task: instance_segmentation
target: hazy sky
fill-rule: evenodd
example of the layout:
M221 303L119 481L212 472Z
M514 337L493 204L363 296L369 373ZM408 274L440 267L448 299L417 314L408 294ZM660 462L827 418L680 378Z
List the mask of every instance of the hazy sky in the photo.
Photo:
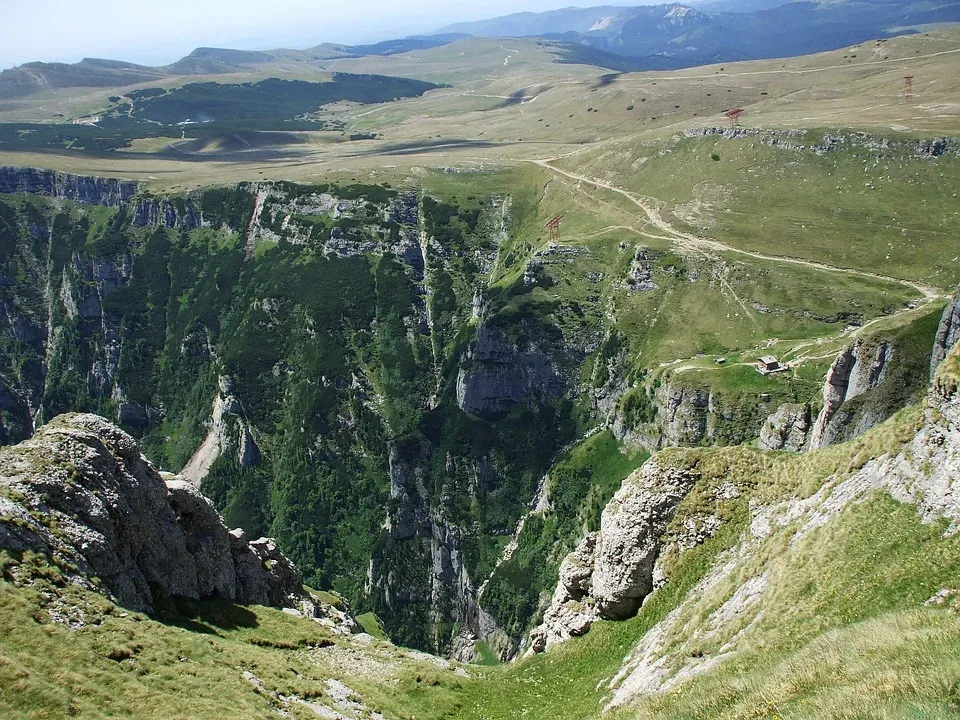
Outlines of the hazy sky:
M148 64L164 64L174 61L197 46L267 49L280 46L302 48L325 42L368 42L430 31L455 21L482 19L523 10L540 11L576 5L586 7L603 4L641 4L604 0L577 3L567 0L465 0L444 3L439 0L344 0L333 2L325 0L69 0L0 0L0 69L33 60L74 62L84 57L104 57Z

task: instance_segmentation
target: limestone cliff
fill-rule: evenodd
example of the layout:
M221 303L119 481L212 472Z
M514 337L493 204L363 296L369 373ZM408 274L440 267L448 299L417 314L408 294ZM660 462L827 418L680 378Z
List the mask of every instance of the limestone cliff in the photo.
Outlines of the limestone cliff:
M466 360L457 377L456 386L457 403L462 410L483 417L495 417L506 412L513 406L520 403L539 403L560 397L564 390L564 384L549 355L533 344L522 347L512 344L505 338L502 331L485 323L478 328L475 342L467 355Z
M49 170L8 166L0 166L0 194L27 193L74 201L83 204L119 207L135 196L141 187L134 181L74 175Z
M418 612L429 627L419 629L428 636L430 646L464 662L478 658L477 643L490 641L506 655L511 642L492 618L478 603L477 590L465 563L463 530L446 520L442 508L431 508L426 484L429 449L416 441L391 447L389 461L391 503L385 529L384 551L372 559L368 575L367 594L377 606L387 608L390 613L402 617ZM445 637L442 628L445 623L455 623L460 631L452 638Z
M612 427L618 439L635 442L652 450L669 447L688 447L710 445L732 445L750 442L762 434L765 421L773 408L771 397L762 395L725 391L684 373L663 375L652 388L638 387L626 396L626 402L619 405L612 419Z
M810 439L810 448L820 448L842 439L861 433L885 418L878 417L868 408L858 415L842 411L843 406L851 400L878 387L883 380L894 355L893 345L888 342L869 343L858 339L840 353L828 372L823 392L823 407L814 424Z
M620 489L603 511L599 533L588 534L577 549L563 561L560 570L560 580L542 624L530 634L533 652L541 652L552 644L586 632L596 619L623 619L634 615L644 599L654 589L654 568L661 546L661 539L680 502L697 480L697 472L663 466L655 457L625 480Z
M298 571L269 538L249 541L240 530L229 531L210 502L186 482L164 481L142 455L132 437L95 415L63 415L39 429L33 438L17 446L0 450L0 548L16 553L31 551L48 555L52 561L71 572L74 581L91 589L100 585L119 605L150 612L159 594L198 599L216 596L239 602L296 608L313 603L303 588Z
M214 462L226 452L233 452L240 467L245 470L260 460L260 451L254 436L252 426L247 420L240 401L236 396L233 380L227 376L220 376L218 383L218 391L214 399L206 437L179 474L181 478L197 488L208 474Z
M953 296L943 312L935 340L930 363L930 379L934 378L937 368L947 355L960 339L960 289Z
M156 227L175 228L183 230L195 230L203 225L202 214L193 201L189 199L181 203L176 203L169 199L144 196L138 200L133 208L132 225L140 227Z
M659 447L698 445L705 441L708 435L712 394L708 388L698 387L691 387L668 381L662 384L655 395L655 401L658 409L657 418L660 434Z
M759 447L768 450L785 450L793 452L801 452L806 446L811 424L811 409L809 404L794 404L782 404L776 412L769 416L761 429L758 443Z

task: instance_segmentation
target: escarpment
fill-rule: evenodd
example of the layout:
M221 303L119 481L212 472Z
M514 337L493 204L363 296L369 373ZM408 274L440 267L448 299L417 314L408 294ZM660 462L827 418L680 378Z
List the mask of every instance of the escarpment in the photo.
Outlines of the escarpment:
M303 588L299 572L270 539L249 540L241 530L229 531L212 504L188 483L176 480L164 481L140 452L133 438L96 415L62 415L39 429L34 437L19 445L0 450L0 548L16 553L30 551L43 554L72 574L74 581L93 589L100 581L111 598L125 607L150 612L159 594L197 599L218 597L237 602L295 608L312 601Z
M490 418L506 413L513 406L520 403L536 404L558 398L564 392L564 384L549 355L532 344L522 348L511 344L503 337L503 331L483 323L478 330L475 342L467 355L465 365L459 372L456 383L456 393L458 406L466 412Z
M951 299L944 310L938 327L930 362L930 380L934 379L937 369L952 348L960 339L960 290Z
M653 591L674 581L678 558L717 535L727 523L738 522L737 540L719 556L674 609L643 636L610 683L612 705L625 704L641 695L668 691L680 681L710 669L745 646L743 641L761 620L768 586L770 556L760 554L768 537L791 549L804 537L840 517L851 507L871 502L880 494L914 507L923 523L943 523L944 538L960 533L960 347L954 346L939 366L923 407L908 419L892 418L861 440L834 448L817 458L763 452L747 448L674 449L661 452L630 476L604 510L599 532L586 534L578 548L561 563L558 584L542 624L530 634L530 648L536 653L589 631L595 620L631 618ZM850 370L858 357L851 351L834 387L851 386L877 376L877 364L871 361L858 375ZM786 408L781 414L780 423L767 431L789 441L797 423L806 422L801 408ZM704 639L717 640L715 657L696 650ZM785 483L788 492L775 490L777 483ZM873 348L866 357L877 358Z
M813 427L810 443L813 448L823 447L833 442L841 434L844 427L852 422L853 418L849 415L839 416L838 412L845 403L877 387L883 380L893 355L893 345L884 341L872 346L858 340L840 353L828 372L823 395L823 407ZM868 414L859 419L859 428L854 428L854 434L875 425L877 420Z
M198 488L209 473L213 465L225 452L232 451L239 467L245 470L259 462L261 454L253 433L253 428L246 418L240 400L236 397L234 383L229 376L221 376L218 380L218 390L213 402L207 434L200 446L190 458L179 474L182 478Z
M7 166L0 166L0 194L23 193L33 194L92 205L102 205L116 208L126 203L138 193L140 184L132 181L75 175L42 169Z

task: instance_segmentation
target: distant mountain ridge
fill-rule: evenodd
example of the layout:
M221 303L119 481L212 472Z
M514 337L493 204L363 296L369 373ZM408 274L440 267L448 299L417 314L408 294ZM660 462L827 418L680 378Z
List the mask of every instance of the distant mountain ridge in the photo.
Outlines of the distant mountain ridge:
M286 62L312 62L344 57L357 57L373 55L390 55L442 46L463 37L454 33L427 37L412 37L390 40L368 45L321 44L304 50L284 49L253 51L223 48L201 47L175 62L165 66L147 66L107 59L85 58L77 63L54 63L32 62L0 72L0 99L12 99L27 96L43 90L73 87L116 87L144 82L159 81L167 77L237 73L247 71L252 66L267 65Z
M867 40L900 34L917 25L960 21L960 2L945 0L895 2L891 0L821 0L783 3L776 0L720 0L696 5L677 3L631 7L609 6L564 9L540 13L518 13L482 21L449 25L440 31L490 37L518 37L539 36L631 58L648 58L649 69L691 66L705 63L793 56L835 49ZM584 61L588 54L572 53Z
M302 63L376 55L384 56L430 49L470 37L539 37L560 44L560 62L581 63L621 71L674 69L712 63L794 56L836 49L864 41L916 31L917 26L960 22L960 0L803 0L795 3L778 0L710 0L703 2L634 6L603 5L585 8L572 7L540 13L524 12L478 21L453 24L432 33L362 45L321 44L303 50L283 49L257 51L201 47L170 65L154 67L106 59L86 58L75 64L33 62L0 72L0 101L21 98L43 90L73 87L117 87L181 76L238 73L282 63Z

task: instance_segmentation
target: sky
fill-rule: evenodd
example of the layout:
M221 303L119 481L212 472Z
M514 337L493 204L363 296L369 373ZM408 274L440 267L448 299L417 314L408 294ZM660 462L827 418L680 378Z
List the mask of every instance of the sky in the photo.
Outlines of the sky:
M165 64L175 61L198 46L227 47L242 49L304 48L325 42L357 43L374 41L433 31L453 22L484 19L514 12L551 10L576 4L568 0L462 0L453 3L440 0L262 0L161 0L157 3L143 0L0 0L0 69L31 61L74 62L84 57L100 57L147 64ZM603 4L641 4L636 2L599 0L577 3L585 7Z

